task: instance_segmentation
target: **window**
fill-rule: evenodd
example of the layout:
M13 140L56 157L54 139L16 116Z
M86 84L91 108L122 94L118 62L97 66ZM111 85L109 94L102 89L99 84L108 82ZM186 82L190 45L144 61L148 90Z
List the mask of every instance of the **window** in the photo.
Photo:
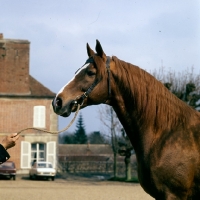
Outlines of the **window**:
M46 126L46 110L45 106L34 106L33 115L33 127L40 128L45 128Z
M47 161L51 162L54 168L56 167L56 143L55 141L51 141L46 143L41 143L43 142L37 143L39 142L31 143L26 141L22 141L21 144L21 167L22 169L29 168L33 165L34 161Z
M31 163L33 163L33 161L38 161L36 162L41 161L46 161L46 145L43 143L32 143L31 146Z

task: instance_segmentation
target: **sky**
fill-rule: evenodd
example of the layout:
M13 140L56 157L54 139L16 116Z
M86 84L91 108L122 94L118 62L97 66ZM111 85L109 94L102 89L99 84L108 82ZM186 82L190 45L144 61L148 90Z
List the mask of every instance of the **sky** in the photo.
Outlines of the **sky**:
M30 41L30 74L40 82L52 91L56 93L74 76L75 71L83 65L87 58L86 43L89 43L90 47L95 49L96 39L99 40L106 55L110 56L115 55L120 59L129 62L142 68L150 72L163 66L166 71L173 70L180 72L193 67L196 74L200 72L200 0L170 0L166 1L148 0L117 0L75 0L71 1L67 0L22 0L18 1L12 0L0 0L0 33L4 33L4 38L9 39L21 39ZM86 132L103 131L104 129L100 120L99 110L102 106L91 106L81 110L85 126ZM59 130L68 125L74 115L73 112L69 118L65 118L59 117ZM76 121L68 131L74 132L76 125Z

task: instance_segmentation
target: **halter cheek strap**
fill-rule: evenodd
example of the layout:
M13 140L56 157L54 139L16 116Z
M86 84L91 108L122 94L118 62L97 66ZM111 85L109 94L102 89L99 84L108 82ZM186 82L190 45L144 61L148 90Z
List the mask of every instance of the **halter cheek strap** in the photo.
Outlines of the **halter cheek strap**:
M79 103L82 107L85 98L87 98L94 88L99 82L98 78L97 80L96 78L92 85L88 88L86 92L84 92L81 96L77 97L74 103L76 104ZM110 77L110 57L107 57L106 64L106 66L108 74L108 94L109 98L111 96L111 92ZM85 64L90 63L94 63L94 61L92 57L90 57L86 62Z

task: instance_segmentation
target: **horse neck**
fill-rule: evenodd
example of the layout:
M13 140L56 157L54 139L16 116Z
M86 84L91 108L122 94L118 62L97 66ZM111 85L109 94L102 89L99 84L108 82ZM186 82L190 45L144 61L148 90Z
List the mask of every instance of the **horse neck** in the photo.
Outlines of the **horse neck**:
M113 82L112 83L112 92L113 96L112 105L128 135L130 139L134 140L140 137L149 137L149 139L155 137L155 135L170 129L178 124L187 124L187 116L185 116L186 111L190 115L194 111L183 102L173 95L173 94L151 75L138 67L120 60L115 57L113 59L115 63L114 69L111 69L112 73Z

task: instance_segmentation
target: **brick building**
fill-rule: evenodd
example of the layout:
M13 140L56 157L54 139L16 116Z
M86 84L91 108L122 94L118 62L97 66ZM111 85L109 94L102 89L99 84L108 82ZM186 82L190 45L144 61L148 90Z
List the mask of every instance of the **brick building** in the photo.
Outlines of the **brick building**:
M32 77L29 73L29 54L30 42L26 40L3 39L3 34L0 34L0 142L4 136L8 134L17 132L22 129L29 127L33 127L56 131L58 126L58 120L57 116L52 109L51 102L55 94ZM28 169L29 169L33 160L42 160L51 161L56 167L57 135L54 135L42 132L29 130L20 134L20 137L15 147L8 150L8 151L11 156L10 160L15 161L18 173L28 173Z

